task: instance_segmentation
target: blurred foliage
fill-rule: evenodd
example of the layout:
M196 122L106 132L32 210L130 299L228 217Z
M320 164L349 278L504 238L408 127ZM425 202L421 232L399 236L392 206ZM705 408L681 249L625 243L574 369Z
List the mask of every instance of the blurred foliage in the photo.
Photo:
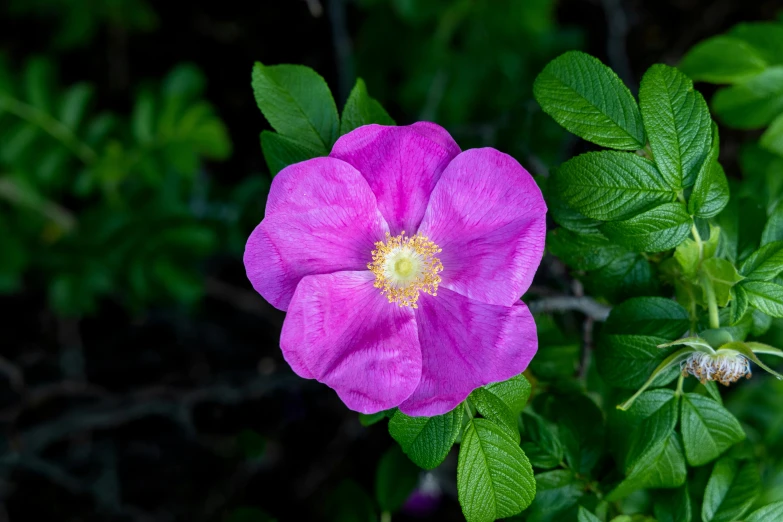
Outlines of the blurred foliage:
M94 111L94 88L85 82L66 87L58 87L52 59L38 57L29 59L21 71L12 71L6 63L0 62L0 182L1 227L11 233L2 235L4 260L0 267L0 290L20 290L24 277L32 283L40 280L48 290L50 304L59 314L78 315L96 312L98 299L112 294L134 309L164 297L185 303L193 302L201 294L202 280L198 266L217 246L216 231L198 215L199 171L204 160L222 160L231 154L231 145L225 127L202 96L205 79L194 65L179 65L159 83L140 87L131 115Z

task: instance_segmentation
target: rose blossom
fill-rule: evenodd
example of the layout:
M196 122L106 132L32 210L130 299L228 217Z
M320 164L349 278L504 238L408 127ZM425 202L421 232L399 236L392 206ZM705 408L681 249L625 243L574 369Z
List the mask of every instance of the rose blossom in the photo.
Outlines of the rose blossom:
M411 416L432 416L450 411L478 387L523 373L537 350L536 326L520 296L528 289L544 250L546 205L533 178L515 159L492 148L461 150L444 128L423 121L409 126L393 127L367 124L339 138L328 157L311 159L282 169L271 185L265 217L249 237L244 257L247 274L255 289L274 306L287 312L280 339L284 357L298 375L319 381L333 388L350 409L369 414L394 407Z

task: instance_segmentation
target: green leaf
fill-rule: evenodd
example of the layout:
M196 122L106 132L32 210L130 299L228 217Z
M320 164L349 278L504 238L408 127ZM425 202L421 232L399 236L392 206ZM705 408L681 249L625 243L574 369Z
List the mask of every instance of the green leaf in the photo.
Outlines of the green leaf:
M517 416L499 397L482 388L478 388L470 394L469 399L475 406L479 413L485 418L491 421L502 428L518 443L520 439Z
M252 76L252 86L258 107L275 130L282 135L298 142L321 155L327 155L338 136L339 124L336 106L329 89L323 78L310 68L298 65L265 66L259 62L255 63Z
M268 131L261 132L261 144L264 156L271 174L276 175L279 171L288 166L303 161L322 155L302 143L282 135Z
M783 156L783 113L773 120L769 127L760 138L759 143L763 148L780 156Z
M578 51L569 51L549 63L537 77L534 84L534 96L545 112L551 116L562 126L572 133L598 145L623 150L638 150L645 146L646 140L639 109L631 93L613 71L594 57Z
M425 469L432 469L439 465L446 457L457 437L462 425L463 408L461 404L449 413L432 417L410 417L397 410L389 422L389 433L413 462Z
M60 106L60 113L59 118L62 124L72 130L76 130L83 120L88 108L88 106L93 94L93 87L85 83L80 83L74 85L64 93Z
M660 297L636 297L628 300L613 308L604 326L604 332L610 334L647 335L673 340L681 336L689 327L690 321L688 312L674 300Z
M471 419L466 426L459 451L457 475L458 499L467 522L491 522L497 519L517 514L529 506L535 496L536 486L531 465L519 445L501 428L485 419Z
M695 81L704 81L712 83L733 83L747 79L760 73L766 68L767 62L759 52L751 45L745 41L735 36L720 35L704 40L692 48L681 61L679 68Z
M717 458L726 450L734 444L744 439L745 435L739 422L729 411L713 400L704 396L692 393L688 393L683 396L681 411L682 434L686 457L690 466L699 466L707 463Z
M775 278L779 273L783 272L783 241L776 241L765 245L748 257L741 266L739 273L750 281L768 281Z
M523 415L525 430L525 434L529 442L523 443L522 447L531 463L535 467L545 469L550 469L559 466L564 457L564 449L556 432L554 427L539 416L527 410Z
M718 91L712 99L713 109L720 119L730 126L741 129L751 129L758 128L768 125L783 109L783 66L773 66L744 82Z
M668 399L656 409L647 415L631 434L630 445L625 461L626 473L630 474L640 460L645 462L649 460L649 453L659 453L674 431L677 421L679 396L671 392Z
M673 491L663 491L656 498L654 506L654 511L657 522L691 522L692 518L692 504L688 489L688 483L683 486Z
M730 290L735 284L743 279L732 263L724 259L716 258L705 259L701 266L702 273L711 282L717 302L719 307L724 307L728 304L730 297Z
M653 163L637 155L611 151L585 153L573 158L565 163L558 169L555 185L557 192L568 205L590 218L609 221L627 219L661 204L673 201L676 195L655 167Z
M783 318L783 286L777 284L772 282L749 281L742 283L742 288L746 293L750 305L754 306L764 313L772 317Z
M610 263L592 274L584 281L591 294L604 296L613 301L619 301L631 297L642 295L648 295L657 291L658 283L653 272L653 268L647 258L640 254L628 253L615 259Z
M762 232L761 241L761 245L766 245L766 244L778 241L783 241L783 201L780 201L775 207L770 215L766 224Z
M668 342L667 338L638 335L605 335L596 348L596 364L601 377L610 385L627 389L638 389L661 362L675 350L671 348L667 349L660 349L656 346ZM674 373L668 372L658 382L670 380L677 374L676 370Z
M554 398L551 409L551 417L557 428L557 433L564 448L566 461L571 469L580 474L588 474L595 466L603 455L605 440L605 424L603 414L596 404L587 396L583 394L568 394ZM590 425L589 431L583 428Z
M575 506L579 498L584 495L584 487L571 470L555 470L537 474L535 478L537 494L530 508L525 513L527 517L527 522L556 522L563 519L563 514Z
M394 121L388 114L379 102L369 96L365 83L360 77L356 83L349 96L343 109L340 127L340 135L343 135L361 126L370 124L395 125Z
M578 512L578 522L602 522L599 518L584 508L584 507L580 506Z
M677 202L664 204L639 214L627 220L610 222L603 225L600 230L612 241L633 251L640 252L658 252L668 250L680 244L689 234L692 223L690 215L686 211L684 204Z
M484 390L498 397L515 415L520 413L525 407L530 396L531 390L531 385L524 375L521 374L504 381L489 384L484 387Z
M420 469L403 454L398 446L394 445L382 456L376 471L375 493L377 501L382 511L391 512L397 511L405 502L417 485Z
M381 411L376 413L370 414L365 414L359 413L359 420L363 427L367 427L371 426L383 420L386 416L387 411Z
M326 518L331 522L377 522L377 516L374 504L372 500L362 488L355 482L351 480L343 480L329 496L325 505Z
M702 521L707 522L730 522L741 519L754 503L759 493L761 486L759 474L755 463L747 461L741 462L728 457L724 457L716 463L706 487L702 511Z
M580 270L597 270L607 265L613 260L627 253L627 250L611 242L603 236L598 234L581 234L570 231L564 228L559 228L548 233L546 243L548 250L572 268Z
M779 501L763 507L753 512L745 520L745 522L768 522L772 521L783 520L783 501Z
M707 105L700 93L694 90L692 81L686 76L675 68L661 64L656 64L649 68L642 78L639 94L641 113L655 162L663 177L672 188L679 188L691 186L710 149L712 141L712 125Z
M731 325L735 325L741 321L747 311L749 304L749 300L747 294L741 285L737 285L731 288L731 300L730 319Z
M769 64L783 64L783 24L776 22L754 22L752 23L741 23L733 27L729 33L733 36L739 38L751 45Z
M730 194L728 183L724 170L718 162L719 150L719 137L717 124L712 123L712 145L696 176L695 184L688 201L688 211L696 217L705 218L710 218L718 215L729 202Z
M626 479L607 495L606 499L612 501L622 498L639 489L656 488L670 488L682 486L687 478L687 471L681 443L676 433L672 432L664 442L645 453L638 459L628 474Z

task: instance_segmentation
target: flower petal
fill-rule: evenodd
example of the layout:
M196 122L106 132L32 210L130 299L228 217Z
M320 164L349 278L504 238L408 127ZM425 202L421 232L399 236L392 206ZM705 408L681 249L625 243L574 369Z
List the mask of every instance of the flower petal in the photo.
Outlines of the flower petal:
M543 254L546 229L546 206L540 190L530 174L512 157L490 148L467 150L455 158L444 171L432 194L419 231L443 249L439 257L443 265L441 286L486 303L510 306L520 299L531 283Z
M410 395L419 383L422 362L413 310L389 303L373 285L374 276L370 271L307 276L298 285L287 314L281 334L281 346L285 358L299 375L317 380L333 388L350 409L364 413L373 413L397 406Z
M316 158L284 168L274 179L270 190L265 217L249 237L244 254L244 262L248 277L257 291L276 308L286 310L300 280L306 275L349 270L366 270L375 241L382 240L388 228L377 208L376 200L367 183L357 170L343 161L331 158Z
M429 197L443 170L459 152L459 147L444 129L434 124L424 122L408 126L391 126L369 125L361 127L343 136L335 143L330 156L344 160L358 169L367 180L378 201L378 207L388 224L392 235L398 235L403 229L412 235L416 232L423 216Z
M535 323L527 307L521 301L510 307L493 305L474 301L453 291L439 289L437 296L421 295L416 315L423 362L421 381L411 396L398 407L403 413L413 416L431 416L443 414L455 408L475 389L486 384L506 380L523 372L537 351L537 339Z

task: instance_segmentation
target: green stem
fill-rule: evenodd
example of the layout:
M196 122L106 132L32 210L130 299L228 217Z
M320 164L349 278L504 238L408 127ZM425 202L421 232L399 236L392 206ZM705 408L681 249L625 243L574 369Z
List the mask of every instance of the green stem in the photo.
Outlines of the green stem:
M462 403L468 416L470 420L473 420L473 414L467 400L466 400Z
M97 160L97 154L93 149L83 142L64 124L45 112L15 98L3 95L0 99L0 108L4 109L24 120L40 128L67 147L82 161L87 165Z
M691 232L697 245L699 249L699 265L704 257L704 245L701 237L694 222L691 228Z
M706 275L702 273L701 280L708 306L710 328L715 329L720 328L720 322L718 308L715 293L710 279Z
M683 394L684 375L680 374L677 384L676 393L679 396Z

